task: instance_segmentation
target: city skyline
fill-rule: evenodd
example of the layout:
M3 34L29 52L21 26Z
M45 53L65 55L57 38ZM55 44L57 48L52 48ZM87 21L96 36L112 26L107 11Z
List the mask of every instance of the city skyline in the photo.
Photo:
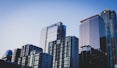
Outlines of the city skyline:
M68 1L7 1L9 2L1 1L0 3L0 7L2 11L0 11L0 32L1 30L0 38L1 36L0 41L1 45L0 50L0 58L4 54L6 50L10 49L21 48L21 46L22 46L28 43L31 44L33 44L37 46L42 47L39 43L40 37L40 33L42 28L46 27L49 25L60 21L67 26L66 31L67 36L71 35L75 35L75 36L79 37L79 27L80 21L88 17L99 13L107 8L108 8L117 12L116 6L115 8L114 6L116 5L116 1L108 1L104 0L102 3L101 0L94 1L92 0L84 2L85 1L74 1L76 0L70 1L70 0ZM99 5L97 6L95 6L95 3ZM78 30L75 30L76 29Z

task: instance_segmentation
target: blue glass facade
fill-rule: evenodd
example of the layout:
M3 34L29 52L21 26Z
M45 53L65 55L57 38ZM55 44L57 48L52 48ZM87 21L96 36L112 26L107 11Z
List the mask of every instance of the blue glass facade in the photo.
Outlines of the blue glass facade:
M12 54L13 56L12 50L7 50L3 56L2 59L6 61L11 62Z
M101 17L102 17L104 21L105 27L106 33L105 31L106 35L106 38L107 42L106 40L107 47L107 51L108 57L109 61L108 59L109 63L109 68L115 68L115 64L117 64L117 20L116 13L113 11L109 10L105 10L101 13Z

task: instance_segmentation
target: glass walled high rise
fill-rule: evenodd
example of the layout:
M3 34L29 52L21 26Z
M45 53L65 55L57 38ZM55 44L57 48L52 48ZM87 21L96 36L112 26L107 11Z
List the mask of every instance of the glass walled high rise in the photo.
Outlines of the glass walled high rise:
M49 43L49 47L48 50L49 54L53 56L52 67L53 68L78 68L79 65L78 60L79 62L78 57L79 59L78 50L78 38L74 36L69 36L64 39L66 40L59 40L53 41Z
M93 16L88 18L81 21L80 28L80 33L79 31L80 35L79 44L79 49L81 53L81 47L84 46L89 45L95 49L102 50L100 51L106 52L106 42L105 33L105 29L104 24L102 19L99 15L95 15Z
M66 34L66 26L61 23L63 22L57 22L59 23L54 24L42 29L40 39L40 44L42 47L43 49L44 47L44 52L46 52L47 54L48 48L48 43L52 41L54 41L60 39L65 38Z
M104 10L103 12L102 10L101 17L102 17L104 21L105 27L106 33L105 31L106 35L106 39L107 41L106 40L107 48L109 62L109 66L111 66L108 68L115 68L115 65L117 65L117 19L115 11L108 10Z

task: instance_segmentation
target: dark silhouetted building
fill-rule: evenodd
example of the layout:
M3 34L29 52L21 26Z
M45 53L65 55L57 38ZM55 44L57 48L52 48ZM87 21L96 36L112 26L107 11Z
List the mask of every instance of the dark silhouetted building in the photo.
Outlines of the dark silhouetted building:
M18 65L7 61L1 60L0 61L0 68L20 68Z
M105 55L105 53L101 51L95 49L88 45L87 46L83 46L81 47L82 49L81 53L79 55L79 60L80 64L79 62L79 68L108 68L107 61L107 55Z

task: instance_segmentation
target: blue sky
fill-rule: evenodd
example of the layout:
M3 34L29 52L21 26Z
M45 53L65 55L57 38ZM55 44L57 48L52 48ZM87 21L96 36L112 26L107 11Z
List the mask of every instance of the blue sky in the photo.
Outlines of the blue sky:
M67 26L67 37L68 35L72 36L74 35L78 37L79 37L79 27L80 21L88 17L92 16L96 14L100 14L100 12L104 10L110 8L108 9L115 10L117 13L117 8L116 6L117 0L18 0L8 0L10 1L5 0L1 0L0 3L0 58L6 50L10 49L12 50L16 48L22 48L20 47L28 43L33 44L37 46L41 47L41 45L39 45L40 35L41 29L52 24L56 23L60 21Z

